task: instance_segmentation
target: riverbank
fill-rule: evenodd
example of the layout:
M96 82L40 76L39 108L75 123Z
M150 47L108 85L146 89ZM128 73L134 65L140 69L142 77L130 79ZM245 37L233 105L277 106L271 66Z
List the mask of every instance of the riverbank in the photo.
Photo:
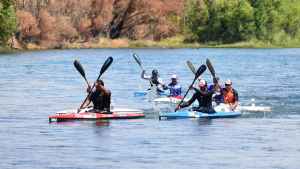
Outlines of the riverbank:
M127 38L115 39L101 38L92 40L87 42L78 42L70 43L68 42L57 45L51 47L47 47L31 43L25 45L22 49L17 49L19 50L29 51L34 50L62 49L76 49L99 48L300 48L300 42L294 41L283 41L278 44L274 44L267 42L257 40L253 40L235 43L227 44L223 44L215 42L211 42L206 44L196 43L186 43L183 36L177 36L170 38L164 39L160 41L144 40L134 40L136 41L125 39ZM11 52L15 51L16 49L12 49L4 47L0 47L0 53L4 53Z
M10 53L15 51L15 49L7 48L9 47L4 47L0 46L0 53Z

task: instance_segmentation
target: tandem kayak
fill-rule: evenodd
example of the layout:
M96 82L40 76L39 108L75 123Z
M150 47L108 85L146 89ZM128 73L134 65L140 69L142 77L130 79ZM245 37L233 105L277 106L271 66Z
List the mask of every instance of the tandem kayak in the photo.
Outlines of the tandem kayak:
M66 110L59 112L58 112L54 115L49 116L49 122L57 121L56 122L75 120L92 120L111 119L130 119L141 118L145 117L144 113L140 110L136 109L122 109L118 108L120 109L113 109L110 114L106 114L101 112L90 112L88 111L92 109L85 109L77 113L77 110Z
M166 118L231 118L240 116L242 114L239 112L222 112L210 113L206 113L194 111L190 111L186 110L186 111L168 112L160 112L159 115L159 119Z
M267 106L258 106L254 104L252 104L249 106L238 105L235 111L242 112L247 112L251 113L260 112L271 112L271 107ZM160 97L162 98L157 98L153 100L154 103L159 104L178 104L181 100L182 99L171 97ZM225 107L227 110L228 105L222 104L220 105L222 106L218 105L217 107ZM186 99L183 101L187 101L190 99Z

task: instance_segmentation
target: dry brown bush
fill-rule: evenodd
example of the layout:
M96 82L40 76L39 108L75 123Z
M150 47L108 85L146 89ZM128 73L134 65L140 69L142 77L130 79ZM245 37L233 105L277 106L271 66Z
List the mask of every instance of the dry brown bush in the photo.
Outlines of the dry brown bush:
M72 41L79 38L86 40L84 41L90 40L91 37L96 38L109 33L115 29L117 34L116 38L123 37L136 40L140 39L157 40L175 35L176 33L180 32L179 27L180 17L182 14L185 0L15 0L17 9L20 13L18 16L19 20L21 21L19 27L22 36L31 38L31 36L40 38L41 44L47 44L47 40L53 43L63 41ZM27 11L26 15L21 12Z
M84 41L88 41L91 37L92 36L91 33L91 29L92 23L91 19L87 18L82 18L80 21L79 25L78 30L84 38Z
M57 35L56 26L56 21L55 17L51 16L47 10L46 9L42 9L40 12L39 16L40 20L41 38L41 42L39 43L43 46L47 46L51 47L54 46L59 39Z
M92 3L91 17L92 19L92 29L95 31L101 32L105 32L108 30L106 30L109 24L112 19L113 1L109 0L93 0Z
M40 34L40 29L38 28L38 24L37 20L31 13L26 11L20 10L21 11L17 11L16 16L17 14L18 22L18 29L20 32L19 40L31 41L32 38L37 38Z
M59 35L59 39L62 41L73 41L77 38L78 34L77 30L74 28L72 23L71 22L71 18L66 16L58 16L56 19L56 31L57 31Z

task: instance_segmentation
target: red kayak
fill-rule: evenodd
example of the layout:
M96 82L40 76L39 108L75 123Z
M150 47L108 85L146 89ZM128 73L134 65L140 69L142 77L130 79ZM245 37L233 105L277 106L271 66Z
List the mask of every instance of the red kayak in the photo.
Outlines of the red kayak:
M54 121L59 122L63 121L76 120L92 120L111 119L129 119L142 118L145 116L144 113L138 110L132 109L115 109L117 110L112 110L112 113L110 114L105 114L101 112L89 112L85 110L78 113L76 113L76 110L69 110L56 113L55 115L49 116L49 122L53 122Z

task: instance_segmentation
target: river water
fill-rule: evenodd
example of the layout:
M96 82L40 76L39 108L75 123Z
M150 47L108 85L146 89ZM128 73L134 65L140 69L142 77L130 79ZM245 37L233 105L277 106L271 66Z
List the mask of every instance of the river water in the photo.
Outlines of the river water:
M212 49L96 49L74 50L56 50L16 53L10 54L0 54L0 151L0 169L13 168L27 169L38 168L63 169L128 168L132 169L151 168L176 168L180 169L201 168L229 168L299 169L300 165L300 68L300 49ZM169 81L171 74L176 73L182 86L186 88L193 80L193 76L186 65L188 59L198 66L204 63L207 57L211 60L221 80L232 79L234 88L239 92L241 104L248 104L251 99L255 99L257 105L272 106L272 113L258 113L231 119L200 120L190 119L167 120L159 121L149 101L133 96L134 91L147 88L149 83L140 79L141 70L131 56L134 52L139 55L147 72L150 73L153 68L157 68L165 82ZM78 59L84 67L89 81L96 79L103 63L108 56L113 56L114 62L103 76L106 85L112 92L113 103L115 107L139 108L145 110L147 114L145 119L129 120L113 120L104 122L84 121L57 123L48 124L48 116L60 110L78 108L85 95L85 82L73 66L74 59ZM202 77L211 82L211 76L207 71Z

